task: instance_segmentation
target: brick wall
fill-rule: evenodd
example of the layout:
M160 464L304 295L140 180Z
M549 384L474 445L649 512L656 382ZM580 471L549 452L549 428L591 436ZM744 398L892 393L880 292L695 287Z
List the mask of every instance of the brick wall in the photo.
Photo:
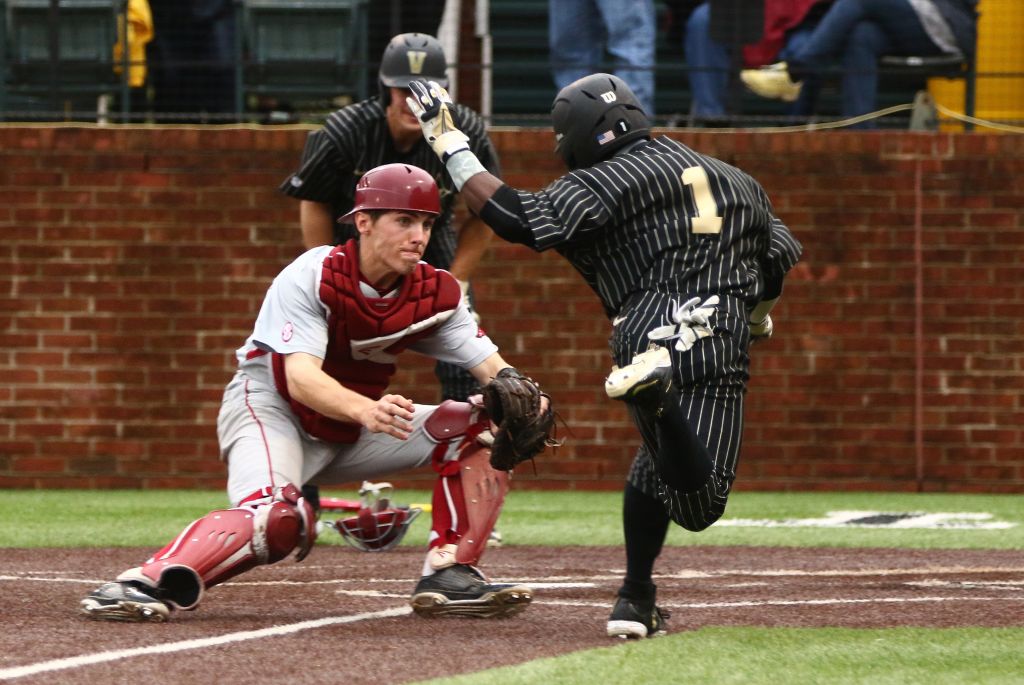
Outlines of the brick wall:
M1024 492L1024 352L1024 137L870 133L766 134L701 132L672 134L692 146L735 164L758 178L807 250L777 311L776 338L755 350L738 487L746 489L843 489ZM300 252L296 204L274 191L301 154L304 129L158 129L0 126L0 487L221 487L225 474L216 456L214 425L221 390L233 371L233 351L247 335L266 286L281 267ZM609 364L605 342L609 329L596 300L558 256L495 243L476 281L484 324L509 360L537 377L553 392L569 430L567 446L515 475L520 487L619 489L636 443L622 406L604 399L601 384ZM535 190L559 174L547 132L499 130L494 133L509 183ZM428 402L438 395L429 363L411 356L395 385L413 397Z

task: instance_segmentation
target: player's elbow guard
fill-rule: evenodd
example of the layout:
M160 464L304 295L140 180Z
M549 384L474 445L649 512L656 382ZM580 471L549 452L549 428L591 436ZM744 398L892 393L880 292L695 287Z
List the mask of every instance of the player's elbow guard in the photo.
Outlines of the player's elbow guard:
M482 207L480 213L480 218L501 238L507 242L522 244L532 248L536 245L533 234L527 223L518 194L510 187L503 184L494 193Z

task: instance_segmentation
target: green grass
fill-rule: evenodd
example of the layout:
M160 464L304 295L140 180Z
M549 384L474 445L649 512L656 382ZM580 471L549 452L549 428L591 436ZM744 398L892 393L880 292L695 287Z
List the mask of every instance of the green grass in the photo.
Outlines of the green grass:
M939 685L1018 684L1024 682L1021 652L1024 629L932 629L904 628L862 630L837 629L704 628L696 631L677 633L661 638L623 644L456 677L427 681L419 685L511 685L601 683L712 683L716 685L843 684L897 685L916 684Z
M672 526L668 545L735 545L1000 549L1024 549L1024 500L1020 496L883 493L736 493L731 497L726 518L814 518L835 510L853 510L991 513L996 519L1017 524L1006 530L908 530L785 528L741 528L714 526L697 535ZM223 493L208 491L132 491L0 490L0 547L63 547L162 546L188 522L210 510L226 506ZM498 527L511 545L622 545L620 499L619 493L536 491L513 491L508 498ZM403 544L420 545L425 540L429 517L419 517ZM395 500L401 503L429 502L429 492L398 489ZM343 544L339 536L325 535L318 544ZM355 492L323 491L331 495L354 498Z

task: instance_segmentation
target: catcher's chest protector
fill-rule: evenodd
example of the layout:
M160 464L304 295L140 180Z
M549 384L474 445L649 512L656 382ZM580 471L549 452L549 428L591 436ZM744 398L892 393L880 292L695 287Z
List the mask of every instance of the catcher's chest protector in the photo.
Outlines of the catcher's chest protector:
M395 370L394 357L419 339L429 335L455 312L461 297L461 291L454 277L422 262L403 280L396 298L368 298L361 292L358 265L358 247L353 239L344 245L335 248L324 260L318 295L328 310L328 347L322 370L350 389L375 399L383 395ZM287 391L282 355L274 354L275 384L302 422L304 429L312 435L331 442L352 443L359 437L359 424L342 422L324 417L290 398Z

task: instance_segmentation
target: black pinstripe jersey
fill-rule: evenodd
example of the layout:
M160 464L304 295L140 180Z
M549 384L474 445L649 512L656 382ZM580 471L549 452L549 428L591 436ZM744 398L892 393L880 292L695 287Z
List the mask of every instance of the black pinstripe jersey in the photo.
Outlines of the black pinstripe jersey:
M421 138L406 154L395 150L388 127L384 108L378 98L355 103L332 113L321 129L311 132L307 139L298 170L289 176L280 187L280 191L292 197L330 204L335 217L341 217L353 207L356 182L368 170L387 163L407 163L424 169L434 176L440 191L442 213L437 221L424 256L424 261L441 268L448 268L455 252L456 238L452 225L452 217L457 191L444 166L427 143ZM483 165L495 176L501 176L498 158L488 137L482 120L476 112L457 103L452 110L460 128L469 138L471 148ZM357 236L353 225L345 224L335 226L335 242L339 243Z
M592 167L568 173L537 193L517 191L538 250L555 249L564 255L599 296L609 316L614 316L631 292L650 290L684 295L713 294L736 297L750 304L760 299L761 273L772 268L787 272L797 261L802 247L776 216L764 190L751 176L715 158L703 155L672 139L662 137L642 143Z

